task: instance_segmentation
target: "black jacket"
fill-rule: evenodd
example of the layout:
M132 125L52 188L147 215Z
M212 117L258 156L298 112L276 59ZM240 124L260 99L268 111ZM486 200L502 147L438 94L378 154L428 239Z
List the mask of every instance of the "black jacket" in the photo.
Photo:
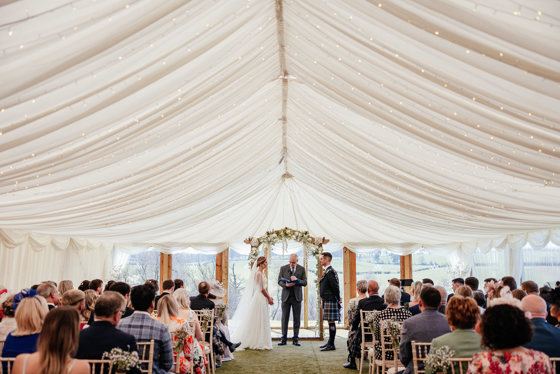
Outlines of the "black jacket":
M102 359L103 352L108 352L113 348L118 347L127 351L137 351L136 341L135 337L118 329L108 321L95 321L91 326L80 331L79 338L79 343L78 350L76 354L76 358L81 359Z
M368 311L379 310L379 311L384 310L387 306L384 301L380 296L376 294L360 300L358 304L356 312L352 320L352 330L357 330L360 326L360 310Z
M154 309L157 310L157 306L159 301L163 296L167 295L171 295L171 293L167 291L165 291L155 297L154 305Z
M329 265L326 269L320 281L320 295L321 299L328 301L333 301L338 302L341 298L340 299L339 280L336 271Z
M205 296L201 295L200 295L195 296L190 298L191 302L190 308L193 310L200 310L207 309L212 310L215 308L215 304Z

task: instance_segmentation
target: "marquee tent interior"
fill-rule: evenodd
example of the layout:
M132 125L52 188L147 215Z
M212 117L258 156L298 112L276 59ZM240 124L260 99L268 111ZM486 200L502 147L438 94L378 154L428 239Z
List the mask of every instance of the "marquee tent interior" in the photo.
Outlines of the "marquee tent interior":
M164 252L190 247L214 253L271 229L289 227L324 236L353 250L385 248L404 255L424 246L466 255L478 248L518 249L528 242L537 247L560 242L560 2L550 0L442 1L227 0L159 1L135 0L0 0L0 282L14 287L49 278L107 276L115 249L155 247Z

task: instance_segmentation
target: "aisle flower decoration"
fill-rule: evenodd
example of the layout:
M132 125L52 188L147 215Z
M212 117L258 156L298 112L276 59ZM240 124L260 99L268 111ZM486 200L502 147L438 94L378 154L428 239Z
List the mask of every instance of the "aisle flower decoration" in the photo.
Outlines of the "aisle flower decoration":
M102 358L103 359L108 359L112 361L115 372L125 372L133 368L139 368L139 357L136 351L131 352L120 349L122 348L115 347L109 352L104 352Z
M451 360L456 352L446 345L439 348L432 352L428 353L425 360L425 364L431 368L432 372L436 373L441 372L446 373L451 365Z
M372 335L375 335L375 318L377 313L375 312L366 312L364 317L366 322L367 322ZM356 308L357 310L357 306L356 304Z
M202 309L200 315L201 319L200 324L201 329L203 332L206 331L209 325L211 318L211 311L206 309Z
M402 325L398 322L395 320L383 320L381 323L381 328L386 329L388 330L391 337L392 345L395 349L399 347L399 340L401 332Z
M177 354L178 354L183 351L184 347L185 341L192 333L190 329L189 323L184 323L181 327L174 332L175 339L173 343L173 351Z
M215 313L218 323L220 323L223 321L225 313L227 306L226 304L217 304L215 307Z

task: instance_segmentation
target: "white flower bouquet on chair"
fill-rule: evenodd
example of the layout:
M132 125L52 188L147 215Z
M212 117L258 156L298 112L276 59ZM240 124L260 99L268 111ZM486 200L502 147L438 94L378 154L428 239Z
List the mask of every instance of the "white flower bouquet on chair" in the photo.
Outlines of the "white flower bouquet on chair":
M427 354L425 361L426 366L430 367L434 373L446 373L451 366L451 360L456 352L448 346L442 346L434 351Z
M108 359L112 361L114 370L117 373L123 373L133 368L139 368L139 357L137 351L131 352L122 350L121 348L115 347L109 352L104 352L102 358L103 359Z

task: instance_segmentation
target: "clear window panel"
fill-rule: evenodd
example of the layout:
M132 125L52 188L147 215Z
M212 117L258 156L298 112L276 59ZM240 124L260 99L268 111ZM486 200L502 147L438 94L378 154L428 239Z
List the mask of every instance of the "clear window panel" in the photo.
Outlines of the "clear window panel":
M138 254L130 255L126 263L122 266L113 268L112 277L115 281L120 281L125 282L133 286L141 284L144 284L147 279L156 279L159 283L160 265L160 251L149 250Z
M423 248L412 255L412 259L413 277L414 281L420 281L425 278L431 279L434 283L434 285L440 285L447 289L448 293L451 292L451 281L454 277L451 264L447 255L438 253Z
M523 261L524 265L522 279L523 281L530 280L534 281L541 287L546 284L554 288L556 281L560 280L560 256L558 255L560 247L550 242L547 246L541 249L534 249L529 245L527 245L522 249L523 253Z
M249 277L250 271L248 260L248 256L244 254L240 254L232 250L229 251L228 272L228 317L232 318L237 308L239 302L244 292Z
M216 254L177 253L172 255L172 275L173 279L178 278L184 280L184 286L191 296L195 296L198 295L198 284L203 281L211 281L216 279Z
M473 265L472 274L479 279L480 284L480 288L482 288L484 279L489 278L494 278L499 279L508 274L505 274L506 264L506 257L504 251L500 251L493 248L487 253L483 253L478 250L473 254Z
M382 250L368 253L356 253L356 281L363 280L373 280L377 281L380 287L379 293L383 294L388 285L388 281L392 278L400 278L400 256L383 249ZM357 296L357 291L354 290L350 298Z

